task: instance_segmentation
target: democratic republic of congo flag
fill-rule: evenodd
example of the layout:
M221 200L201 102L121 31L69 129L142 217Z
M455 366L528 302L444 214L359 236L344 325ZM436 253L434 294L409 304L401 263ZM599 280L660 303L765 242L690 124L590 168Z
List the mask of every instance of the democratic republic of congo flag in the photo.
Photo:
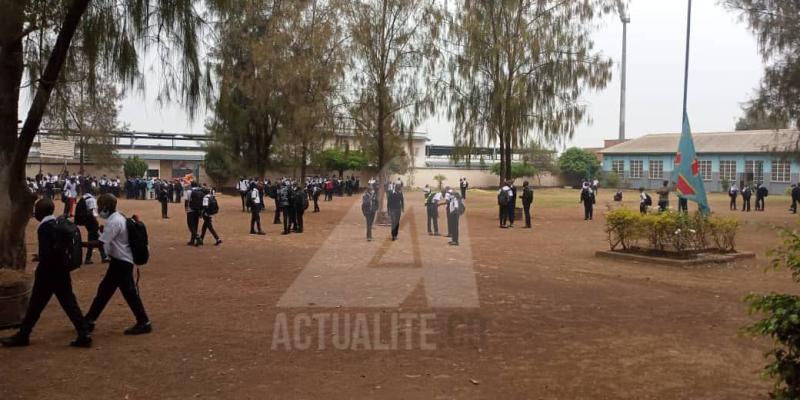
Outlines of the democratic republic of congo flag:
M674 162L673 179L677 185L677 192L679 196L697 203L702 214L708 214L709 210L706 193L699 169L699 164L690 130L688 114L684 114L682 131L677 151Z

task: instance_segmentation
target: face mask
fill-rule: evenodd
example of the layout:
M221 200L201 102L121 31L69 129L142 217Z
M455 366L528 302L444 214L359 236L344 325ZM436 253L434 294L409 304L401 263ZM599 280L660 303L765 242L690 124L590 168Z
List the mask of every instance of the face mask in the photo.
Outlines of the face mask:
M99 216L103 219L108 219L109 215L110 217L110 212L107 210L102 210L99 212Z

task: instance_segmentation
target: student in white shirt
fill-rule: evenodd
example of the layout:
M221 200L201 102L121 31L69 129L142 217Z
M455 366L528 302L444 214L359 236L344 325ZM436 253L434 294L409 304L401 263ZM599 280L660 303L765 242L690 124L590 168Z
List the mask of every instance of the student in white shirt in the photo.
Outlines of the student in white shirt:
M263 203L263 197L255 182L251 182L249 188L248 192L251 216L250 227L250 234L265 235L261 227L260 213L264 206Z
M128 240L127 221L125 217L116 210L117 198L110 194L102 194L97 201L100 218L107 220L99 240L110 259L106 274L99 284L96 296L86 316L91 331L93 330L96 322L105 307L118 288L136 318L136 324L123 332L127 335L136 335L150 333L152 330L152 326L141 299L133 275L133 254ZM97 245L93 242L88 242L92 245Z
M449 217L448 220L448 233L451 237L451 241L447 244L455 246L459 246L459 224L461 201L460 195L456 193L451 189L447 192L450 194L450 198L448 202L447 211Z

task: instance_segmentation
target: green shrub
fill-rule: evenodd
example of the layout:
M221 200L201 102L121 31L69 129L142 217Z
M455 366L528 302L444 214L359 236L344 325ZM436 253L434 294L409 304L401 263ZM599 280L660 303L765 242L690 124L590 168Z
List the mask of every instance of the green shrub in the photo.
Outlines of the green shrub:
M606 231L611 249L615 250L619 247L626 249L638 246L660 251L701 251L715 249L728 252L735 250L735 238L739 228L739 222L733 218L707 217L698 213L693 215L671 211L642 215L637 211L622 207L609 212L606 217Z
M769 397L773 399L800 399L800 297L792 294L774 293L766 294L751 293L745 299L749 306L750 314L763 314L764 318L744 328L745 333L756 336L771 337L774 347L764 354L771 362L764 368L764 375L773 379L773 389ZM773 269L790 269L794 283L800 282L800 236L797 232L785 229L780 231L783 238L783 246L769 252Z
M608 213L606 220L606 231L611 249L613 250L620 246L625 250L635 245L640 235L639 230L642 226L636 222L641 218L639 212L629 209L621 208Z
M711 235L716 246L719 250L728 251L735 251L735 240L736 234L740 226L738 220L732 217L722 218L709 218Z

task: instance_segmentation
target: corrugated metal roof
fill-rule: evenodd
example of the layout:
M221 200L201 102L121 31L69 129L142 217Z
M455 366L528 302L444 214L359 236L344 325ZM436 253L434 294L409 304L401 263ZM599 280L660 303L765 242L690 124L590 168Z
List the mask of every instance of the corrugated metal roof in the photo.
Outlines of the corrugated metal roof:
M726 132L692 133L697 153L762 153L791 150L795 147L800 139L800 131L788 130L761 130ZM676 152L680 135L675 133L667 134L649 134L608 148L601 151L602 154L672 154Z

